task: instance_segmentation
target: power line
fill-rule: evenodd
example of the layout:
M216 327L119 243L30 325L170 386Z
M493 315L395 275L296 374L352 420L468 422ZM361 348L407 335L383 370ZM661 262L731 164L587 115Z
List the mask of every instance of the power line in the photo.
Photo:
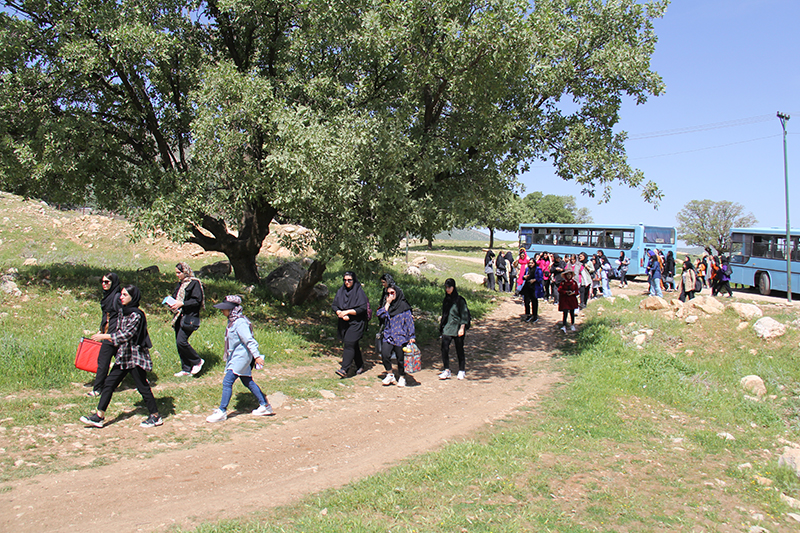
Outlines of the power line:
M753 142L767 139L771 139L782 136L779 134L778 134L768 136L730 143L719 145L671 153L633 158L629 158L632 160L636 160L649 159L683 154L703 151L708 150Z
M711 123L702 125L658 131L633 135L629 136L628 140L641 140L660 137L705 131L759 123L766 122L776 119L774 114L769 114L721 122Z

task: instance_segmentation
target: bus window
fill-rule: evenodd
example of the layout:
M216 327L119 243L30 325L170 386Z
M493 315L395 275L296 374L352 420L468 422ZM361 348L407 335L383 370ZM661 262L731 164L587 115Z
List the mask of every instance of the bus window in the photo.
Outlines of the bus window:
M540 228L536 228L532 231L534 232L532 236L532 243L536 245L540 245L544 244L544 229Z
M644 243L649 244L674 244L674 231L670 228L644 227Z
M772 237L767 235L753 235L753 243L752 256L756 257L771 258L772 256L771 246L772 242Z
M622 239L621 248L624 250L629 250L633 247L634 243L634 237L635 233L632 231L622 231Z
M577 235L575 245L586 247L590 246L590 235L591 231L587 229L577 229Z
M792 236L792 244L791 261L800 261L800 243L797 237Z

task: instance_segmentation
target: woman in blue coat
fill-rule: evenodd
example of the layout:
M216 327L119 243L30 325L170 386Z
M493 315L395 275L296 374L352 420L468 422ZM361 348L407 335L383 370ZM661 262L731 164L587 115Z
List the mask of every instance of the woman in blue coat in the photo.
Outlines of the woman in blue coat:
M227 419L227 408L232 396L232 387L237 377L254 394L259 403L259 407L251 412L254 416L274 415L273 411L262 391L252 378L251 370L254 365L259 369L263 367L264 361L259 351L258 342L254 339L252 324L243 314L240 297L235 295L228 295L222 303L214 305L228 318L228 322L225 333L225 351L224 355L226 363L225 372L223 379L223 392L220 406L207 418L207 422L219 422Z
M402 291L397 285L392 284L387 287L387 295L384 305L376 311L376 315L385 322L382 335L381 352L383 365L386 371L386 375L382 382L384 386L395 385L402 387L406 387L403 346L415 340L415 327L410 305L406 300ZM398 369L398 376L396 379L392 369L391 357L394 352L397 361Z
M524 277L524 281L519 293L523 296L525 311L525 322L534 323L538 321L538 299L545 297L544 287L543 272L536 260L529 262Z

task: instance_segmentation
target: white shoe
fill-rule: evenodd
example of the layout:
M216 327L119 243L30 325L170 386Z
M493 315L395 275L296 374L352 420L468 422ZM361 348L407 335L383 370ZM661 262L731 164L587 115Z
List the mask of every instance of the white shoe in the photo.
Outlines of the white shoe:
M400 387L406 387L406 381L405 376L400 376L400 377L397 381L397 386Z
M441 380L446 380L450 378L451 376L451 372L449 369L445 369L444 371L440 373L439 378Z
M227 419L227 415L226 411L223 411L218 408L217 407L212 414L207 417L206 421L210 423L214 423L223 421Z
M268 416L275 415L270 405L260 405L259 407L251 412L252 415L257 416Z
M562 332L567 333L566 326L565 326L561 328L560 328Z
M201 371L205 361L201 359L200 363L196 365L193 366L191 370L191 375L195 375L199 373Z
M457 375L457 379L460 380L464 380L465 378L465 371L459 371Z
M576 329L574 325L571 325L570 330L570 331L575 332L576 330Z
M190 373L182 370L174 374L175 377L182 377L191 375Z
M396 384L397 382L393 373L389 372L386 376L382 381L382 384L385 386Z

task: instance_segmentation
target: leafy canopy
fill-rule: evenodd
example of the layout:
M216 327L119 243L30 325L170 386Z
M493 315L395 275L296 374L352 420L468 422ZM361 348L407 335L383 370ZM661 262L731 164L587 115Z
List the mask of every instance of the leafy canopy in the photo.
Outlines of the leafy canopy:
M721 254L731 253L732 246L730 235L731 227L748 227L757 223L756 218L750 213L745 214L744 207L740 204L728 201L714 201L706 199L704 200L693 200L687 203L676 216L677 224L677 237L685 241L690 246L701 246L710 253Z

